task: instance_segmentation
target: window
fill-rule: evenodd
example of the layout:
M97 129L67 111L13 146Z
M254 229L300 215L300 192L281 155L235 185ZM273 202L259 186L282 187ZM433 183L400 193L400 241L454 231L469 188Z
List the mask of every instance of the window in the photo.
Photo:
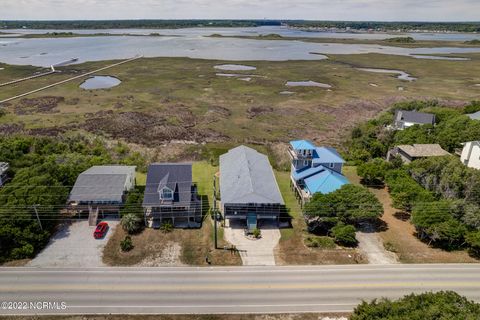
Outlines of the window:
M329 166L330 168L334 168L335 164L334 163L330 163Z
M170 189L166 187L160 191L160 198L164 200L169 200L173 199L173 191Z
M304 166L307 166L308 164L308 160L304 160Z

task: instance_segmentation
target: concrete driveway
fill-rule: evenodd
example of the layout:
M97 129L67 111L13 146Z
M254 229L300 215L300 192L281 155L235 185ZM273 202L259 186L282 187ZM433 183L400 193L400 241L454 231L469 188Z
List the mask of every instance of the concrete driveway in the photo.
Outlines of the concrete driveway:
M254 240L247 238L244 234L245 222L241 222L233 220L231 221L227 221L224 231L225 240L236 246L240 253L243 265L251 265L255 266L264 265L275 265L274 250L278 243L281 235L277 225L268 221L262 221L259 227L261 231L262 237L259 239Z
M90 227L87 221L76 221L63 225L55 235L53 235L49 243L44 250L39 253L28 265L34 267L98 267L105 266L102 261L103 249L108 240L113 233L114 229L118 224L118 221L106 220L102 220L108 222L110 227L105 238L101 239L94 239L93 234L95 227Z

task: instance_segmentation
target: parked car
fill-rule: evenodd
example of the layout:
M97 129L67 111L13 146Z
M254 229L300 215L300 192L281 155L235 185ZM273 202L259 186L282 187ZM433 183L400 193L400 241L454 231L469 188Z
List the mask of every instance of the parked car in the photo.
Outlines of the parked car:
M94 232L94 237L95 239L99 239L103 238L107 234L109 227L108 223L106 222L100 222L97 226Z

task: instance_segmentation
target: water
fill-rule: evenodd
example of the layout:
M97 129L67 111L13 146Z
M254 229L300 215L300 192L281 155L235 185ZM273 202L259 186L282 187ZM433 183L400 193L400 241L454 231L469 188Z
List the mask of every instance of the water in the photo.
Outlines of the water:
M328 88L332 88L332 86L328 84L320 83L313 81L309 81L298 81L297 82L293 81L288 81L286 84L286 86L291 87L313 87Z
M2 38L0 46L0 62L17 65L30 65L47 67L73 57L78 58L77 64L87 61L97 61L129 58L141 53L146 57L186 57L200 59L209 59L233 61L276 61L299 60L318 60L327 59L327 54L356 54L375 53L406 56L427 59L445 59L454 60L458 58L443 58L438 55L480 52L480 47L456 48L447 47L427 48L405 48L381 45L326 43L313 43L290 40L255 40L247 39L204 37L213 33L220 33L228 35L242 34L277 33L275 30L288 34L298 36L298 32L307 35L312 35L317 33L300 31L277 27L266 27L262 28L226 28L214 29L202 28L171 30L111 30L116 33L131 33L148 34L153 31L168 35L163 37L153 36L108 36L65 38L43 38L33 39L11 38ZM110 32L109 30L76 30L73 32L82 33ZM31 33L29 32L44 33L50 30L21 30L16 32ZM345 33L333 34L337 37L344 37ZM357 37L364 34L350 34ZM459 34L447 34L453 36Z
M79 87L86 90L105 89L111 88L117 86L122 82L117 78L109 76L95 76L90 78L89 78L83 82Z
M403 71L399 70L384 69L366 68L357 68L357 70L376 73L396 74L398 74L397 78L401 80L408 81L412 82L413 81L417 80L417 78L413 77L409 74Z
M223 64L225 65L220 65L214 66L215 69L227 71L252 71L257 69L256 67L243 65L229 64Z
M480 34L476 33L413 33L359 32L307 31L279 26L265 26L261 27L233 28L195 28L173 29L100 29L78 30L52 30L21 29L3 30L6 32L16 34L42 34L56 32L70 32L80 34L96 34L100 33L117 34L149 35L153 33L170 36L190 37L207 36L215 34L226 36L255 36L273 34L277 34L286 37L325 38L359 39L370 40L382 40L394 37L411 37L416 40L437 41L465 41L469 40L480 39Z

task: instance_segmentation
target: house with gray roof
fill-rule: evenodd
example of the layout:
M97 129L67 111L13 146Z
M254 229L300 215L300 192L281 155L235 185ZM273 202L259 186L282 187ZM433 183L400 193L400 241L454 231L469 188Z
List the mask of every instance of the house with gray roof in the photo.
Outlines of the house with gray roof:
M110 166L94 166L83 172L78 176L68 198L68 202L71 208L76 210L80 213L85 211L89 211L89 225L96 225L99 214L112 213L118 214L121 207L124 203L127 192L131 190L135 187L135 182L136 166L131 166L112 165Z
M480 111L477 111L477 112L469 114L466 115L472 120L480 120Z
M118 205L123 204L125 194L135 186L135 166L94 166L83 172L79 175L70 193L68 200L70 204L81 204L94 205L111 204Z
M147 226L156 228L166 221L170 222L177 227L199 227L202 220L202 208L200 199L197 193L197 187L192 181L192 163L153 163L148 168L143 204Z
M409 163L417 159L430 157L434 157L450 155L450 153L442 148L439 144L414 144L412 145L399 145L390 150L387 155L387 161L391 160L395 157L400 157L404 163Z
M9 169L9 164L4 162L0 162L0 187L2 187L6 181L7 179L7 173Z
M251 148L244 146L239 146L220 156L220 191L221 209L226 219L256 220L263 219L273 219L278 221L281 213L284 209L284 201L281 194L272 168L266 155L262 154Z
M398 130L402 130L415 125L434 125L436 121L435 115L433 114L414 111L400 110L396 110L394 117L393 127Z

